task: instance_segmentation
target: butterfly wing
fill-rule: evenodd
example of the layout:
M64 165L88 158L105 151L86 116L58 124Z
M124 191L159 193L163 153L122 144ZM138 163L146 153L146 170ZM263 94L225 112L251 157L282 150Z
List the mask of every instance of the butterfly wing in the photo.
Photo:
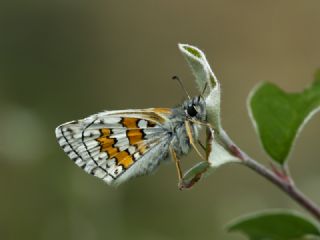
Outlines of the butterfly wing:
M84 119L70 122L61 125L56 128L56 134L59 144L68 155L76 164L87 172L99 178L112 185L117 185L133 177L146 174L154 170L161 160L166 158L168 151L170 134L165 126L165 124L172 113L170 109L162 108L152 108L141 110L106 111L88 117Z

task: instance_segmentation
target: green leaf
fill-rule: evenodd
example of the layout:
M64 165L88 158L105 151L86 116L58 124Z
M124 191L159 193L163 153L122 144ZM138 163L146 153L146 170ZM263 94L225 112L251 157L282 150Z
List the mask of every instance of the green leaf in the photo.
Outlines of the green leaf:
M299 132L305 124L311 117L315 113L320 110L320 70L316 75L316 79L310 87L299 93L287 93L274 84L265 82L252 91L249 98L249 109L250 115L265 150L277 163L284 164L289 154L295 139Z
M194 46L186 44L178 44L179 49L183 55L186 59L196 79L195 79L199 89L201 92L204 88L206 83L208 83L208 90L209 90L215 87L218 83L218 81L215 76L206 58L204 53L198 48Z
M237 157L232 154L228 148L221 139L224 138L228 137L225 132L224 130L221 130L219 134L214 135L213 131L212 133L211 131L211 138L209 138L207 144L207 148L212 150L208 152L207 160L210 164L211 168L217 168L227 163L238 163L242 161Z
M320 237L320 231L318 226L311 221L305 217L299 214L292 211L274 210L272 211L268 211L256 213L252 214L248 216L242 217L236 220L227 227L228 231L239 231L247 235L250 240L293 240L302 239L308 236L315 236Z
M184 175L181 182L179 184L179 189L181 190L190 188L201 179L203 175L207 172L210 166L211 165L207 162L209 161L202 161L200 162L189 169Z

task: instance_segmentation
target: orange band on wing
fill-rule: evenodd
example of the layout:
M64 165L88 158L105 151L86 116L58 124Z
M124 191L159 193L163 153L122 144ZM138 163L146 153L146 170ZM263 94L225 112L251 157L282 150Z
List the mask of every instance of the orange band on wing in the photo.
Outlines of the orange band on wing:
M129 140L129 143L132 145L134 145L142 141L143 139L143 133L141 129L137 129L139 128L137 123L139 119L135 118L124 118L122 122L123 126L124 125L127 129L128 127L127 136Z
M137 129L138 130L128 130L127 136L131 145L134 145L142 141L143 139L143 132L141 130Z
M134 161L132 157L127 153L129 152L123 151L119 152L115 157L117 160L118 165L123 165L123 167L127 169L130 166L134 163Z
M131 128L136 128L138 127L137 124L138 119L136 118L129 118L125 117L124 119L123 117L122 123L124 126L130 129Z
M140 129L139 125L139 121L147 121L147 127L152 127L156 126L156 123L163 120L158 114L154 113L153 115L148 115L148 119L133 118L129 117L123 117L121 123L123 127L127 129L126 135L129 141L129 145L135 146L141 155L145 154L149 147L144 142L144 135L143 129ZM111 136L112 132L110 128L100 128L101 135L95 140L99 142L101 148L100 151L108 153L108 159L112 159L114 157L117 165L122 165L126 169L130 167L135 161L132 155L131 155L126 151L119 151L119 148L114 146L118 140ZM161 108L157 108L156 111L158 113L167 114L171 113L170 109Z
M172 112L173 111L169 108L154 108L154 111L158 113L171 114Z
M100 129L101 135L100 137L95 140L98 141L101 147L101 151L103 152L107 152L109 156L109 158L111 158L116 155L119 152L118 149L119 148L113 147L113 144L115 144L115 139L109 137L111 133L110 129L106 128L102 128L104 129Z
M106 137L110 136L111 131L110 130L109 128L102 128L104 129L100 129L101 135L102 133L101 137Z
M144 154L148 149L146 145L144 144L140 144L138 147L138 149L140 153L140 154Z

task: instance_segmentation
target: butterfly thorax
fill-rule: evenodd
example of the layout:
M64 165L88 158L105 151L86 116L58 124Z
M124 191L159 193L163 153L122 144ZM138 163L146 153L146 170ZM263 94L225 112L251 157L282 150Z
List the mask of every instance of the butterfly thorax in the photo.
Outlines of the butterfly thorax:
M206 117L206 112L204 99L199 96L186 100L183 104L173 109L172 114L170 117L170 124L169 128L171 129L171 144L178 156L187 154L190 150L190 137L188 134L186 123L190 126L190 130L191 136L195 142L199 139L199 131L201 127L197 122L201 122L205 121Z

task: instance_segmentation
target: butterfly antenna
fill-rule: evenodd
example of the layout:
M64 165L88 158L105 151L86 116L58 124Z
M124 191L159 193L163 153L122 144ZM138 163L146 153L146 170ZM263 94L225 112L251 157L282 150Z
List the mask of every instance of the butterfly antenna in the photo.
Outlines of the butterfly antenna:
M202 98L208 85L208 82L206 82L204 87L200 96L202 96Z
M188 98L188 99L192 99L191 98L189 94L184 86L182 82L178 76L173 76L172 78L173 80L177 80L181 87L184 91L186 94Z

